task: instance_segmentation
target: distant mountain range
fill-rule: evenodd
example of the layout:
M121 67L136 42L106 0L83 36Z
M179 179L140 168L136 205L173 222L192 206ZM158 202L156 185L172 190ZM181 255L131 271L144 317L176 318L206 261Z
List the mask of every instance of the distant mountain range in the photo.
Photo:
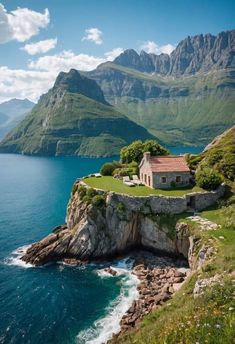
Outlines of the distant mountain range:
M0 152L10 152L27 154L32 155L72 155L95 156L110 156L118 154L122 147L136 139L145 139L153 137L144 128L135 123L119 112L114 107L107 103L100 88L95 81L83 76L77 71L72 69L69 73L60 73L57 78L53 88L46 94L42 96L31 112L15 129L10 132L0 144Z
M104 93L105 98L119 110L124 113L132 120L143 126L165 143L171 145L204 145L211 141L214 137L230 127L235 121L235 30L222 32L216 36L208 34L189 37L179 43L170 56L165 54L157 55L144 52L138 53L133 50L126 50L112 62L108 62L99 66L95 70L85 74L97 81Z
M27 99L22 100L20 99L11 99L11 100L4 102L0 104L0 140L13 128L28 114L35 104Z
M154 73L164 76L172 76L191 75L200 72L206 72L214 70L229 68L235 68L235 30L218 33L218 36L214 36L210 34L202 35L202 34L191 37L189 36L185 39L181 41L171 55L163 54L158 55L154 54L149 54L143 51L139 54L134 50L130 49L125 51L113 61L116 64L129 68L133 68L141 72Z
M154 136L163 143L170 145L205 145L215 137L234 124L235 120L235 30L222 32L216 36L210 34L188 37L179 43L175 50L169 55L165 54L157 55L144 52L138 53L131 49L125 51L113 61L102 64L90 72L79 72L72 70L68 73L60 73L56 80L54 87L45 95L41 97L38 103L21 124L6 137L0 146L0 151L21 152L28 154L55 155L87 155L104 156L116 154L123 145L137 138L143 139Z

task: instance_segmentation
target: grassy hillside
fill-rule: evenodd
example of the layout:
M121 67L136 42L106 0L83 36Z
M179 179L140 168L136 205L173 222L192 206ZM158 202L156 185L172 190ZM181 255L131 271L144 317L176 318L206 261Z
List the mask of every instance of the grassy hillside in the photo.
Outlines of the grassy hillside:
M188 344L197 343L220 344L229 344L234 343L235 333L235 319L234 315L235 307L234 295L235 279L235 185L235 126L220 136L215 138L202 154L197 156L191 156L190 162L196 169L199 165L213 168L222 174L227 185L224 198L212 207L198 214L202 217L218 224L221 228L214 230L202 230L197 223L185 218L185 214L178 215L175 219L188 225L197 247L193 258L198 260L200 248L205 247L211 247L211 254L202 267L195 270L182 287L166 304L145 317L138 327L113 339L112 343L119 344ZM202 295L195 297L193 293L196 281L212 277L216 279L214 284L207 287Z
M146 139L152 137L146 130L130 120L111 106L97 101L77 93L63 92L53 89L43 96L42 96L39 102L33 109L31 113L12 131L5 138L0 145L0 152L8 152L41 155L76 155L99 156L110 156L118 154L122 147L136 139Z
M232 125L235 120L235 71L231 69L214 71L204 74L203 73L185 77L166 77L144 73L108 62L89 74L93 78L98 82L102 89L107 100L115 106L120 111L128 115L128 117L146 128L165 143L171 145L188 144L203 145L208 143L215 136L219 134Z
M214 221L221 225L221 229L214 231L201 231L195 226L191 229L197 236L201 243L212 245L215 253L203 268L194 272L181 289L175 296L164 305L144 318L139 327L113 340L112 343L124 344L178 344L182 343L187 344L197 343L220 344L229 344L233 343L235 336L235 321L234 312L235 306L233 294L234 290L234 279L235 259L234 247L235 245L235 229L233 220L235 216L235 205L229 206L202 212L201 216ZM218 281L212 286L207 288L204 294L195 298L193 292L196 280L214 276L219 275Z

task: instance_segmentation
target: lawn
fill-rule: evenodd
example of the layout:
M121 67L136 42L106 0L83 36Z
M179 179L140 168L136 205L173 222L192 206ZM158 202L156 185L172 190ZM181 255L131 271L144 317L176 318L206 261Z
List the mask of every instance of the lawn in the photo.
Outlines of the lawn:
M203 191L201 188L197 187L177 188L165 190L161 189L152 189L146 186L140 186L130 187L126 185L121 181L110 176L104 176L99 178L93 177L86 178L84 181L90 187L102 189L108 191L114 191L114 192L126 194L134 196L145 196L154 195L177 196L183 196L186 194L193 192L198 192Z

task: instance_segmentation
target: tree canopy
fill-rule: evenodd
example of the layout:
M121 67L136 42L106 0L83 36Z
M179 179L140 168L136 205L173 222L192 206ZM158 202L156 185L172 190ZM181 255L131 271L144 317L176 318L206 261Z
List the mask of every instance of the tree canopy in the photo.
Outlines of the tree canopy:
M157 141L153 140L147 140L143 142L140 140L139 140L132 142L130 145L123 147L120 153L121 162L124 163L129 163L133 161L140 163L141 160L143 156L144 152L150 152L151 156L164 155L168 155L169 151L158 143Z

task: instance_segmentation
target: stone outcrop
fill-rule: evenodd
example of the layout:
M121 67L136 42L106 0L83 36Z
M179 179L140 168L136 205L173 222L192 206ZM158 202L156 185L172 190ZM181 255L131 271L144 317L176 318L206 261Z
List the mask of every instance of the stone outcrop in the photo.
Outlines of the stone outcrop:
M93 260L105 258L120 254L133 248L142 247L155 251L161 251L171 255L177 256L182 255L188 259L188 254L190 250L190 246L193 242L188 229L184 224L177 225L173 214L181 213L187 209L187 201L186 197L165 197L161 196L135 197L109 192L99 191L105 199L104 204L98 206L91 203L83 202L79 189L83 182L79 181L76 185L76 190L72 195L67 208L67 223L54 229L53 233L30 247L22 258L25 261L37 265L44 264L51 261L76 259L80 261Z

